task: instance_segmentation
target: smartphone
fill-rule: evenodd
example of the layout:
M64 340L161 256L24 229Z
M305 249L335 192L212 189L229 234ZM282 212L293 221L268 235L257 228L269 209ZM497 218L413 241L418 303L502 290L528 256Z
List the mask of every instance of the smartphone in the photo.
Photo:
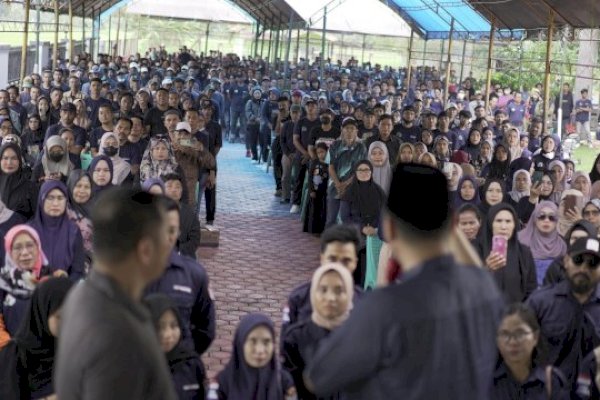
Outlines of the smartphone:
M191 141L191 139L181 139L180 138L179 143L181 146L190 147L192 146Z
M506 237L502 236L493 236L492 241L492 247L491 251L492 253L496 253L504 257L505 259L507 256L507 241Z
M535 171L532 175L532 183L534 184L540 182L541 182L544 173L542 172L544 171Z
M575 211L575 209L577 202L577 196L573 195L568 195L563 198L564 203L564 206L565 212L570 211Z

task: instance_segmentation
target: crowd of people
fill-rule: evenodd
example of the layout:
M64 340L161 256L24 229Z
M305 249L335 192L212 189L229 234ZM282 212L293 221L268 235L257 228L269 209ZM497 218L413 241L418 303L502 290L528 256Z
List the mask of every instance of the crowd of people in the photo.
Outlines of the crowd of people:
M349 62L328 63L323 75L306 59L292 65L289 75L261 59L230 54L192 55L185 47L171 54L162 47L126 58L101 55L95 60L85 53L0 91L0 228L5 242L0 254L0 399L39 399L122 398L133 399L389 399L393 398L532 399L600 399L600 291L600 241L600 155L589 172L580 170L562 149L574 120L581 144L593 145L590 124L592 105L585 88L577 101L566 83L552 108L562 110L564 133L544 128L541 84L524 92L494 84L487 97L473 77L460 81L452 70L445 95L443 73L434 67L414 67L409 82L407 69ZM215 307L209 291L209 277L196 256L202 228L215 229L218 157L224 141L244 143L249 162L272 164L275 196L301 218L304 232L321 236L321 265L310 280L290 291L279 338L271 318L259 313L243 316L236 331L230 362L209 385L201 358L215 338Z

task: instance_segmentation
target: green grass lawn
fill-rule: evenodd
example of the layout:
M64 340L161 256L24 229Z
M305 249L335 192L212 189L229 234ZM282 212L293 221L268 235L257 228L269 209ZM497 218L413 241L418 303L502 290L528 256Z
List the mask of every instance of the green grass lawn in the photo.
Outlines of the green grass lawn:
M600 152L600 148L590 148L585 146L581 146L575 150L573 158L576 163L576 169L582 171L590 173L589 172L591 169L595 159Z

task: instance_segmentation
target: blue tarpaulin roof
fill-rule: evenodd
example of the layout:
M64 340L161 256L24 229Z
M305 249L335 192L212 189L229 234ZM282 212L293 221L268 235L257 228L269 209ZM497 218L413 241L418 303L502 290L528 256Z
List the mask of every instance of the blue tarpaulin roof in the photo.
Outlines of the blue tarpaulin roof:
M453 38L460 39L478 39L484 37L489 37L491 26L490 22L477 11L465 0L387 0L387 4L404 18L420 36L427 40L434 39L449 39L451 28L451 21L454 20ZM521 37L521 32L505 31L497 31L497 35L504 37Z

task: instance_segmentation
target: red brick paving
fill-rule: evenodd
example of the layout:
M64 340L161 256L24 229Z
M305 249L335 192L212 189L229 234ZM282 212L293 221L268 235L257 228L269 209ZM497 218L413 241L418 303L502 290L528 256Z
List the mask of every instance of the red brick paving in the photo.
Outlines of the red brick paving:
M200 261L208 271L211 290L214 295L216 304L217 332L216 338L207 353L203 356L207 369L208 377L211 378L222 369L229 359L234 332L240 318L250 312L262 312L272 317L279 331L281 320L281 311L287 297L292 288L308 280L318 265L319 241L315 236L303 233L300 223L296 219L239 214L217 214L217 224L220 229L220 246L216 248L200 248L198 255Z

